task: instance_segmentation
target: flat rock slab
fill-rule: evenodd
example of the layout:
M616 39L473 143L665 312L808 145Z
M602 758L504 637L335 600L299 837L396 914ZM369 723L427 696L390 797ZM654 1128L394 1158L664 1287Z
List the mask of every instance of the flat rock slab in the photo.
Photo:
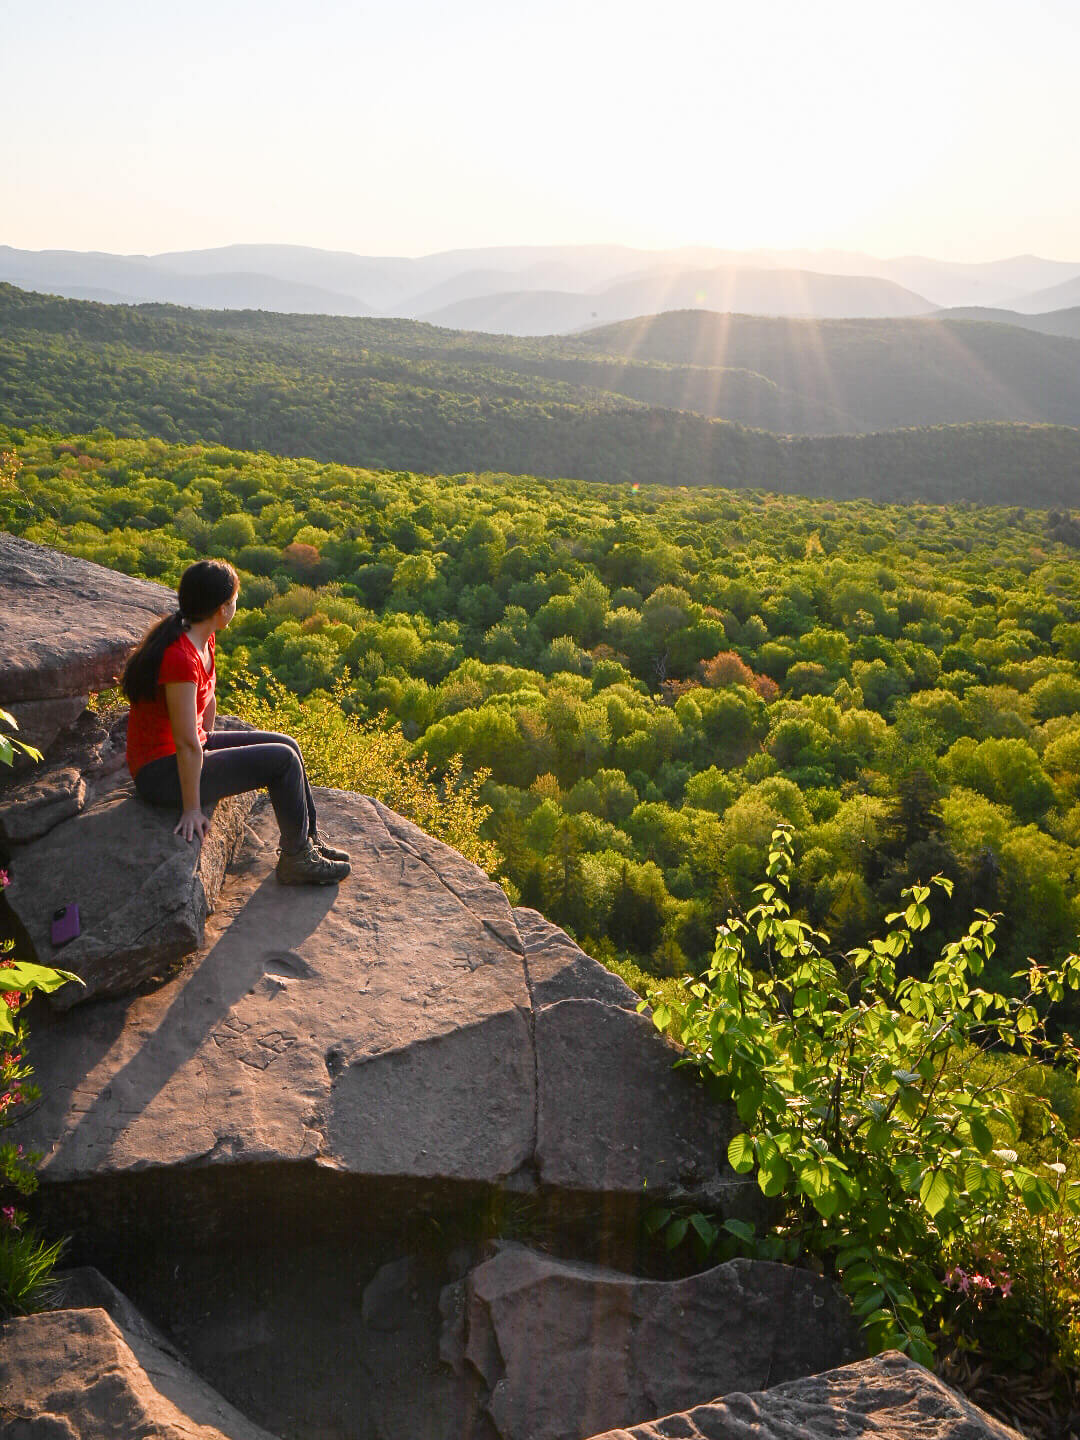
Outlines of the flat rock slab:
M152 623L176 608L176 594L164 586L134 578L5 533L0 533L0 687L0 706L10 701L36 701L78 696L112 685L132 650Z
M592 1440L797 1440L833 1440L837 1437L873 1437L877 1440L1023 1440L1021 1433L993 1418L950 1389L927 1370L895 1351L874 1358L757 1393L736 1393L633 1428L609 1429Z
M10 1320L0 1327L0 1437L10 1440L144 1440L275 1440L269 1432L251 1423L194 1374L173 1352L158 1348L144 1332L134 1333L121 1328L102 1307L57 1311Z
M339 791L316 791L322 829L353 853L353 875L338 887L280 887L273 876L277 830L267 806L255 812L244 848L195 959L153 993L83 1007L35 1029L33 1062L44 1100L20 1125L20 1141L44 1153L43 1182L89 1180L152 1167L304 1162L355 1175L562 1187L633 1197L704 1189L718 1182L732 1125L726 1110L711 1105L692 1075L672 1070L674 1051L635 1010L633 993L533 912L513 912L503 891L472 864L375 801ZM538 957L542 993L563 997L546 1006L532 991L531 957ZM90 816L91 807L38 843L63 848L62 831ZM591 1040L602 1037L600 1064Z
M173 833L176 816L137 799L130 777L122 770L98 779L88 800L86 784L77 767L65 767L28 779L26 787L7 794L0 806L0 822L9 840L26 840L13 849L7 901L27 932L41 963L54 963L81 976L84 986L68 985L51 997L61 1010L101 995L126 994L202 943L206 918L221 888L227 866L242 835L252 796L226 798L211 810L212 828L202 843L188 843ZM52 946L51 924L54 913L74 902L79 905L81 934L62 948Z
M767 1262L736 1260L680 1281L650 1281L594 1266L569 1263L509 1244L444 1294L447 1360L468 1363L482 1378L487 1390L484 1406L502 1440L560 1440L687 1406L694 1396L766 1386L852 1360L865 1352L847 1301L832 1283L809 1272Z

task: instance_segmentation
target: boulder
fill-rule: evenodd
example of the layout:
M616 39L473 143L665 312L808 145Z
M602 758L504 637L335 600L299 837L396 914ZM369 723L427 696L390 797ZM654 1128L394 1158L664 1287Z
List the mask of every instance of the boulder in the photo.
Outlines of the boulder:
M150 1436L157 1440L275 1440L268 1432L251 1423L193 1373L172 1350L161 1349L143 1332L134 1334L120 1327L102 1307L56 1311L14 1319L0 1326L0 1435L5 1440L129 1440Z
M138 1340L183 1363L183 1355L168 1337L148 1320L132 1301L93 1266L80 1266L75 1268L54 1273L55 1297L49 1308L53 1310L104 1310L124 1334L128 1344Z
M729 1393L720 1399L631 1428L609 1429L592 1440L795 1440L832 1440L838 1436L872 1436L884 1440L1024 1440L1020 1433L985 1413L950 1389L927 1370L895 1351L756 1393Z
M78 813L85 803L88 788L81 772L76 766L56 766L46 770L35 770L19 784L0 792L0 840L9 844L24 844L46 834L60 822Z
M268 806L257 805L224 900L192 962L154 992L101 1003L55 1020L35 1033L34 1064L44 1100L22 1123L24 1144L42 1151L44 1188L161 1167L315 1166L324 1173L416 1182L440 1181L620 1195L634 1208L649 1197L720 1190L731 1117L710 1103L693 1075L671 1069L675 1051L635 1009L632 993L533 912L514 912L502 890L473 865L376 801L338 791L316 791L321 827L353 853L353 875L335 888L281 888L272 878L277 830ZM140 894L189 895L196 879L190 852L171 836L169 823L113 790L21 852L14 902L37 932L55 904L74 898L48 870L69 865L74 843L83 843L93 956L65 947L63 964L104 975L117 926L92 898L110 887L103 837L118 836L146 857ZM145 925L179 925L142 910Z
M0 675L0 703L51 700L82 695L113 685L130 652L152 623L176 608L175 594L164 586L124 575L5 533L0 533L0 653L5 659Z
M443 1355L450 1361L459 1356L481 1377L485 1387L484 1407L502 1440L561 1440L687 1406L693 1396L764 1387L854 1359L865 1352L847 1301L832 1283L806 1271L767 1262L735 1260L679 1281L647 1280L595 1266L568 1263L510 1243L445 1294L442 1309L449 1322Z
M138 800L126 771L98 772L88 799L84 775L74 765L31 776L18 790L6 792L0 808L0 826L7 841L23 841L12 851L7 901L28 934L40 962L53 962L81 976L84 986L67 985L51 998L62 1009L97 996L128 993L201 944L206 917L218 896L228 863L240 839L252 797L231 797L213 807L211 831L203 842L188 843L173 833L176 816ZM51 922L55 912L74 902L80 907L81 934L59 950L51 942Z

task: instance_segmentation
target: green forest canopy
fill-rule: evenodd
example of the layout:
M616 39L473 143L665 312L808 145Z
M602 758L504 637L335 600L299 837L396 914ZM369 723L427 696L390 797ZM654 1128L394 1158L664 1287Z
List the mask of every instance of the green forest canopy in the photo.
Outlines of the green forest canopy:
M1010 503L1017 498L1051 508L1080 501L1080 342L996 325L949 321L775 321L687 312L581 337L528 340L465 334L407 321L202 311L165 306L114 306L35 295L0 284L0 423L65 434L107 425L116 434L272 450L276 453L431 473L499 471L620 483L716 485L820 496ZM857 431L884 425L923 425L868 434L780 435L711 417L720 415L779 430ZM1071 423L1003 423L1010 418Z
M775 823L796 827L796 903L842 945L877 925L905 883L940 872L956 881L959 906L1004 909L999 980L1030 955L1051 959L1072 949L1080 922L1080 576L1074 555L1080 528L1067 514L1018 509L878 505L715 490L609 487L495 474L433 478L152 439L50 438L4 431L23 461L19 487L0 494L0 525L130 573L171 581L199 554L227 555L241 570L241 611L222 639L223 674L264 666L300 695L344 686L344 703L361 714L387 713L437 771L461 754L468 770L488 769L489 829L514 898L540 906L601 957L631 956L657 974L700 965L712 948L714 926L731 906L747 906Z

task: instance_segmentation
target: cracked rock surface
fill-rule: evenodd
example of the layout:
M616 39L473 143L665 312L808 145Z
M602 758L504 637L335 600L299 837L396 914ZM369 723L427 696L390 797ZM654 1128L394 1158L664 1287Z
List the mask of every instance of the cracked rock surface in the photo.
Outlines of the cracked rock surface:
M761 1393L731 1393L720 1399L634 1427L608 1430L592 1440L833 1440L837 1437L872 1437L876 1440L1024 1440L1019 1432L996 1420L946 1386L929 1371L895 1351L878 1357L781 1385Z
M199 951L176 976L150 994L99 1002L37 1025L33 1060L44 1100L20 1125L22 1143L45 1153L40 1173L47 1186L163 1167L304 1163L354 1175L499 1184L507 1179L603 1194L703 1192L716 1185L730 1129L726 1113L710 1104L691 1075L672 1070L672 1050L635 1008L634 994L534 911L513 911L503 892L476 867L376 801L344 792L317 791L321 827L353 854L353 875L339 887L279 887L275 880L276 828L268 805L253 815L237 873L229 878ZM91 813L92 806L36 844L43 847Z
M510 1243L443 1294L442 1310L448 1321L443 1353L480 1374L487 1390L482 1405L503 1440L556 1440L682 1408L701 1395L764 1387L854 1359L865 1353L847 1301L832 1283L809 1272L777 1264L740 1259L678 1281L647 1280L593 1265L571 1263Z

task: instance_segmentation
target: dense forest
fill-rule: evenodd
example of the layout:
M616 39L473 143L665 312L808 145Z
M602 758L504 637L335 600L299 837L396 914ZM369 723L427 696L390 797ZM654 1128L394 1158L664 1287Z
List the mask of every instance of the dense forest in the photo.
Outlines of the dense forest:
M1059 507L1080 502L1080 430L1064 424L1010 423L1006 420L1080 420L1080 343L1005 326L943 321L774 321L683 312L571 339L535 341L449 332L413 322L103 305L38 296L0 285L0 423L68 433L107 425L115 434L273 450L279 454L434 473L499 471L620 483L761 488L789 494L898 500L1013 502ZM730 417L791 432L869 430L881 425L922 425L863 434L780 435L734 423Z
M55 438L0 431L22 467L0 496L0 525L126 572L171 581L199 554L226 555L242 573L241 611L222 639L223 680L266 669L299 696L336 692L346 709L393 723L438 774L463 757L467 772L480 772L503 880L516 900L540 906L602 958L629 957L657 975L702 965L719 918L750 903L776 822L795 826L797 906L842 946L873 929L911 880L939 872L956 881L958 906L1005 910L996 976L1002 983L1029 953L1048 960L1072 948L1080 922L1080 578L1075 557L1080 527L1066 512L827 501L708 489L609 486L498 475L433 478L152 439ZM918 955L941 942L929 931Z

